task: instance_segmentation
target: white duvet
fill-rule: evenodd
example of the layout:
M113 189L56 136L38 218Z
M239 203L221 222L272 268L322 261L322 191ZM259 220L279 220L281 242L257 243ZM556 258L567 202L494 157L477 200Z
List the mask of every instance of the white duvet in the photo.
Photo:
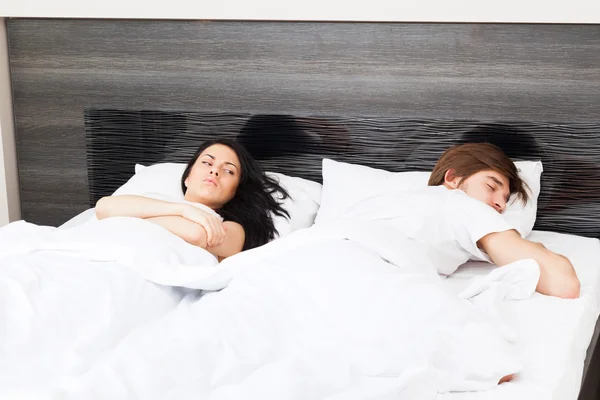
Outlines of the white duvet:
M193 263L214 267L216 260L205 251L191 246L162 228L140 219L128 218L115 218L102 221L95 221L70 229L60 229L38 226L21 221L10 224L0 230L0 399L15 390L50 387L62 376L83 373L127 336L135 328L161 316L175 308L185 294L180 290L158 285L143 278L133 267L151 260L162 263Z
M496 274L473 283L460 298L445 289L436 271L434 252L423 245L397 234L392 225L379 221L354 222L300 231L263 247L234 256L216 266L206 252L188 245L163 229L141 220L118 218L102 221L99 225L54 235L41 228L33 242L3 249L14 255L2 260L1 278L19 289L1 291L16 306L1 311L19 326L6 324L0 334L11 339L2 349L2 398L71 399L370 399L428 399L449 391L485 390L495 386L503 376L518 372L521 366L510 342L516 339L494 310L496 301L526 298L534 291L540 270L534 262L517 263ZM43 282L47 273L55 286L53 297L69 296L76 310L56 330L68 336L47 336L43 314L34 311L45 303L41 294L37 303L26 297L28 281L17 273L18 268L33 270L38 282ZM173 292L149 282L206 289L226 288L198 299L189 295L169 312L179 299ZM104 278L121 287L120 293L100 302L89 286ZM6 228L0 231L0 243L7 243ZM42 259L51 260L53 265L32 265ZM33 310L26 317L17 316L22 310ZM30 332L21 341L18 333ZM38 228L20 226L34 233Z

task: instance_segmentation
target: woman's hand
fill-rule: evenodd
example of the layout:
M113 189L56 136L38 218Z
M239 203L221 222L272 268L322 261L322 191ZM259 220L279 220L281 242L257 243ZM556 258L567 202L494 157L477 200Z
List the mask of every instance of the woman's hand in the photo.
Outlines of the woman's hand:
M182 208L181 216L186 219L201 225L205 229L207 236L207 246L212 247L221 245L225 239L226 229L221 220L220 217L214 215L214 214L191 205L186 204Z

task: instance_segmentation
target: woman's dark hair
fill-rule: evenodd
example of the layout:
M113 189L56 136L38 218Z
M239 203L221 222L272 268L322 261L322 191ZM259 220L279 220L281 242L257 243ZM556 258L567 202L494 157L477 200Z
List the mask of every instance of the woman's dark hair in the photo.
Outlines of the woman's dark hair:
M243 146L234 140L226 139L216 139L202 143L192 158L188 163L181 179L181 185L184 195L187 189L185 182L198 158L206 148L218 144L226 146L233 150L239 159L241 172L239 184L235 196L220 209L216 210L225 220L239 223L245 231L245 239L243 250L247 250L265 244L274 238L277 232L273 222L271 213L289 218L289 214L274 197L273 195L282 200L289 197L288 193L278 183L275 179L266 175L258 163Z

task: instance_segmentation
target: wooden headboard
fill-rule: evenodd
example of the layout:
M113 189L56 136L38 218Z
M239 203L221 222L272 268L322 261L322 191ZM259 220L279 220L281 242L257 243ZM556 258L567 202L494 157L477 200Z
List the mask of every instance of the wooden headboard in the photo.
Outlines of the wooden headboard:
M56 225L90 206L90 202L109 187L97 186L98 148L89 135L106 135L112 122L118 131L126 124L133 128L131 158L111 160L114 171L120 171L120 162L130 175L133 162L180 160L204 137L212 135L238 135L254 125L268 131L263 121L277 122L268 139L250 142L252 149L268 168L318 179L319 157L324 156L396 170L430 169L444 147L464 139L467 131L481 125L500 124L505 133L489 140L508 141L513 157L542 159L545 166L537 227L600 237L599 191L597 161L600 155L600 25L455 24L205 21L60 20L10 19L7 25L23 218L32 222ZM186 139L185 147L170 155L143 149L145 145ZM302 157L290 153L305 136L314 140L302 143ZM128 146L127 134L116 131L118 146Z
M202 141L217 137L225 137L239 140L267 170L321 182L321 161L324 157L393 171L432 170L441 153L453 144L471 142L490 142L499 146L514 160L541 160L544 168L535 229L576 234L600 238L600 160L589 156L600 151L600 124L576 124L506 123L474 121L426 120L387 118L302 116L267 114L252 115L196 112L109 110L88 109L85 116L90 196L90 206L101 197L111 194L132 175L136 163L147 165L162 162L187 162Z

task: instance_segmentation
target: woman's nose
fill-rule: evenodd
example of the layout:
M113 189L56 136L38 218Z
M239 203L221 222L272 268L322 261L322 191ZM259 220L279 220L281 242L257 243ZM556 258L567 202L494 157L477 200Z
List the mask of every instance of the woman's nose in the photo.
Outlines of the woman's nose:
M219 175L218 171L214 170L212 170L211 169L210 174L214 174L217 178Z

